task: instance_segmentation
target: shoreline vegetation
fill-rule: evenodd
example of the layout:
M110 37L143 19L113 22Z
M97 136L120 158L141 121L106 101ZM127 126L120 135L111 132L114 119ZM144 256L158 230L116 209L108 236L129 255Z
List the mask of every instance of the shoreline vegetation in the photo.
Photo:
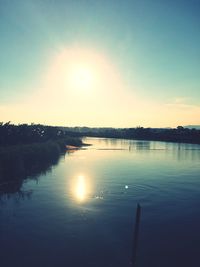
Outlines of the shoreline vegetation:
M0 194L2 191L10 192L17 191L21 186L23 180L29 177L36 177L38 174L47 172L51 167L57 163L61 155L65 153L68 149L68 147L79 148L83 145L81 138L68 135L57 127L31 124L31 125L24 124L22 125L15 125L8 123L0 123ZM13 185L12 182L16 182Z

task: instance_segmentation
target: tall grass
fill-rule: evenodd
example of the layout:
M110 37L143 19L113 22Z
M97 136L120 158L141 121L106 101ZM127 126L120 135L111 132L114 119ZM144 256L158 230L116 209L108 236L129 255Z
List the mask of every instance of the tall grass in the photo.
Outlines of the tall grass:
M4 146L0 147L0 181L6 181L23 179L27 177L35 174L39 172L47 169L51 164L55 164L58 161L60 154L66 151L66 145L81 146L82 142L80 139L71 137L64 137L66 138L61 138L53 141L49 141L41 143L37 143L22 145L8 146Z

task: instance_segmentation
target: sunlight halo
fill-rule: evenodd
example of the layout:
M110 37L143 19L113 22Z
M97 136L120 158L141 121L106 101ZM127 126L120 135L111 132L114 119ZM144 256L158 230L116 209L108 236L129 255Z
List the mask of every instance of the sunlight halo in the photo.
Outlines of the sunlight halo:
M91 67L86 65L87 64L78 64L71 66L71 67L66 76L66 82L69 88L73 88L75 90L87 90L92 89L95 83L95 71L93 71Z

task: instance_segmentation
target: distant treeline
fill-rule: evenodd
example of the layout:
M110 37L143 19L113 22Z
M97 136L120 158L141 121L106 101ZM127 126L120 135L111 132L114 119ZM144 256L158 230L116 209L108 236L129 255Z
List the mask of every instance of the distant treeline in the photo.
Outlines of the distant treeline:
M194 129L196 128L191 129L182 127L181 125L176 128L145 128L141 127L131 128L123 128L125 129L119 128L93 128L83 127L65 128L66 133L75 136L86 136L95 137L116 138L132 139L141 140L164 141L171 142L189 143L200 144L200 130Z
M31 124L33 125L22 124L24 125L15 125L8 123L0 123L0 182L5 181L19 180L31 176L35 175L43 171L45 171L53 164L57 162L61 153L66 151L66 145L81 146L82 142L80 138L68 136L63 130L61 130L57 127Z

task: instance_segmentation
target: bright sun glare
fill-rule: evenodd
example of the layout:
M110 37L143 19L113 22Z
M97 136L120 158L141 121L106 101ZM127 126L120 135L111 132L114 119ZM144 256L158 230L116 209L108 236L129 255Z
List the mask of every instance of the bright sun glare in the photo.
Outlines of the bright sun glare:
M110 106L109 99L113 99L113 95L121 104L120 90L123 88L120 76L118 72L108 58L104 55L92 50L73 47L71 48L67 48L60 52L53 58L47 73L44 85L45 90L45 94L48 94L48 100L49 98L49 90L51 93L51 98L54 103L57 101L60 110L61 103L63 103L63 108L67 104L66 110L73 110L75 107L80 119L80 113L83 114L82 110L84 109L84 115L89 112L89 116L91 116L91 111L92 107L97 108L96 105L105 105L105 98L108 104L107 106L110 111ZM90 105L86 105L87 101ZM77 111L81 109L81 113Z
M86 195L86 184L85 177L81 175L79 176L78 177L78 178L76 186L76 196L79 201L83 201L85 199Z
M71 71L68 76L69 82L72 87L79 90L84 90L91 89L94 81L94 74L92 70L88 67L83 65L77 65L79 66L74 66L71 70Z

